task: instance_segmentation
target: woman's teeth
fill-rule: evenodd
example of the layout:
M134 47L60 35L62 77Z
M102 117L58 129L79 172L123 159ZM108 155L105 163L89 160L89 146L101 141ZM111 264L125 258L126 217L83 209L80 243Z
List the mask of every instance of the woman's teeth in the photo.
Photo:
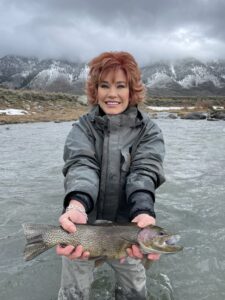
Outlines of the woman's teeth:
M121 104L119 102L111 101L107 101L106 104L109 105L116 105Z

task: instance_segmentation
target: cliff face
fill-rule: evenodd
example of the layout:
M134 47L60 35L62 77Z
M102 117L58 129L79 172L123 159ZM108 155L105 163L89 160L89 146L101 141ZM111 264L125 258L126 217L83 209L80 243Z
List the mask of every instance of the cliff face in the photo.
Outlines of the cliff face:
M149 95L154 96L225 96L225 61L217 61L204 63L193 58L188 58L182 60L172 61L162 61L142 67L142 78L148 89ZM10 88L22 88L55 92L63 92L80 94L84 94L84 84L87 74L88 69L86 63L70 62L63 60L55 60L51 59L45 60L40 60L36 58L31 58L15 56L6 56L0 59L0 85Z

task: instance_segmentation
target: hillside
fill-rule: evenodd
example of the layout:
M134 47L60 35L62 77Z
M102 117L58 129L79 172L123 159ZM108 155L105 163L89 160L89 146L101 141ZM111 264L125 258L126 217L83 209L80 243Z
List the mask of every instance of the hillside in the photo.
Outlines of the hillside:
M225 61L221 60L204 62L198 60L194 58L186 58L186 59L171 61L160 61L148 64L142 67L142 78L147 88L149 96L166 97L182 97L199 96L203 97L216 96L225 96ZM50 92L60 92L81 95L84 93L85 80L87 76L88 69L86 62L73 62L64 60L50 59L41 60L34 57L8 56L0 58L0 86L7 88L18 89L27 89Z
M60 93L52 93L29 91L16 90L4 89L0 88L0 111L6 111L4 112L0 113L0 124L11 123L39 122L52 121L65 121L76 120L81 114L85 113L88 109L87 105L83 103L83 98L79 96L75 95ZM8 115L7 110L11 109L15 109L24 112L20 115L15 114L13 115Z
M86 96L75 95L64 93L50 93L41 91L21 90L13 90L0 88L0 124L32 122L55 121L69 121L76 120L81 115L90 110L86 103ZM150 113L154 113L154 106L159 107L168 111L175 112L179 114L183 114L189 111L189 107L192 107L194 111L208 111L212 109L212 106L221 106L225 107L225 97L150 97L140 106L144 110ZM22 114L16 114L15 112L11 115L7 113L7 110L13 110L17 109ZM183 107L183 109L176 109L173 107Z
M225 61L217 61L204 63L194 58L189 58L171 62L169 61L162 61L146 66L142 68L143 80L152 96L225 96Z

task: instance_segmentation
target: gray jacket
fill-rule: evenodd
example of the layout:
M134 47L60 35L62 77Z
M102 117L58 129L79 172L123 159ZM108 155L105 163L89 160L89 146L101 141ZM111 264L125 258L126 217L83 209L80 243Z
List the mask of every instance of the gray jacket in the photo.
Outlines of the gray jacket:
M89 220L102 219L116 221L127 221L135 215L141 212L147 212L151 215L154 215L153 205L155 194L155 189L165 181L162 164L165 150L163 138L160 128L153 122L152 122L148 115L139 111L136 107L129 107L124 113L116 115L103 115L97 105L87 114L74 123L65 143L64 154L64 158L65 164L63 169L63 173L65 177L65 195L64 208L68 203L69 195L73 195L77 193L78 199L81 194L81 202L85 202L87 210L89 214ZM82 199L83 194L85 200Z

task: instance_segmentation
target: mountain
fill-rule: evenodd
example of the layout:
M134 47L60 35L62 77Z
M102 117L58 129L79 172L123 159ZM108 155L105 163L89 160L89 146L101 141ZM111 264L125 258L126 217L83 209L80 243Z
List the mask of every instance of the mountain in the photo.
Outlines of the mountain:
M141 69L143 82L146 84L148 91L151 96L225 96L225 60L202 62L194 58L187 58L182 60L170 61L161 61L151 64L145 66ZM34 57L8 56L0 58L0 85L10 88L24 88L29 89L80 94L84 94L84 85L88 70L86 63L71 62L64 60L47 59L43 60Z
M56 60L52 59L40 60L36 58L31 58L16 56L6 56L0 59L0 85L10 88L25 88L29 89L50 91L57 92L68 92L82 94L84 93L84 82L86 77L87 69L86 65L83 63L70 62L65 60Z
M142 68L142 77L151 95L156 96L212 96L216 95L219 96L225 95L225 61L217 61L204 63L194 58L186 58L186 59L170 62L162 61L146 66Z

